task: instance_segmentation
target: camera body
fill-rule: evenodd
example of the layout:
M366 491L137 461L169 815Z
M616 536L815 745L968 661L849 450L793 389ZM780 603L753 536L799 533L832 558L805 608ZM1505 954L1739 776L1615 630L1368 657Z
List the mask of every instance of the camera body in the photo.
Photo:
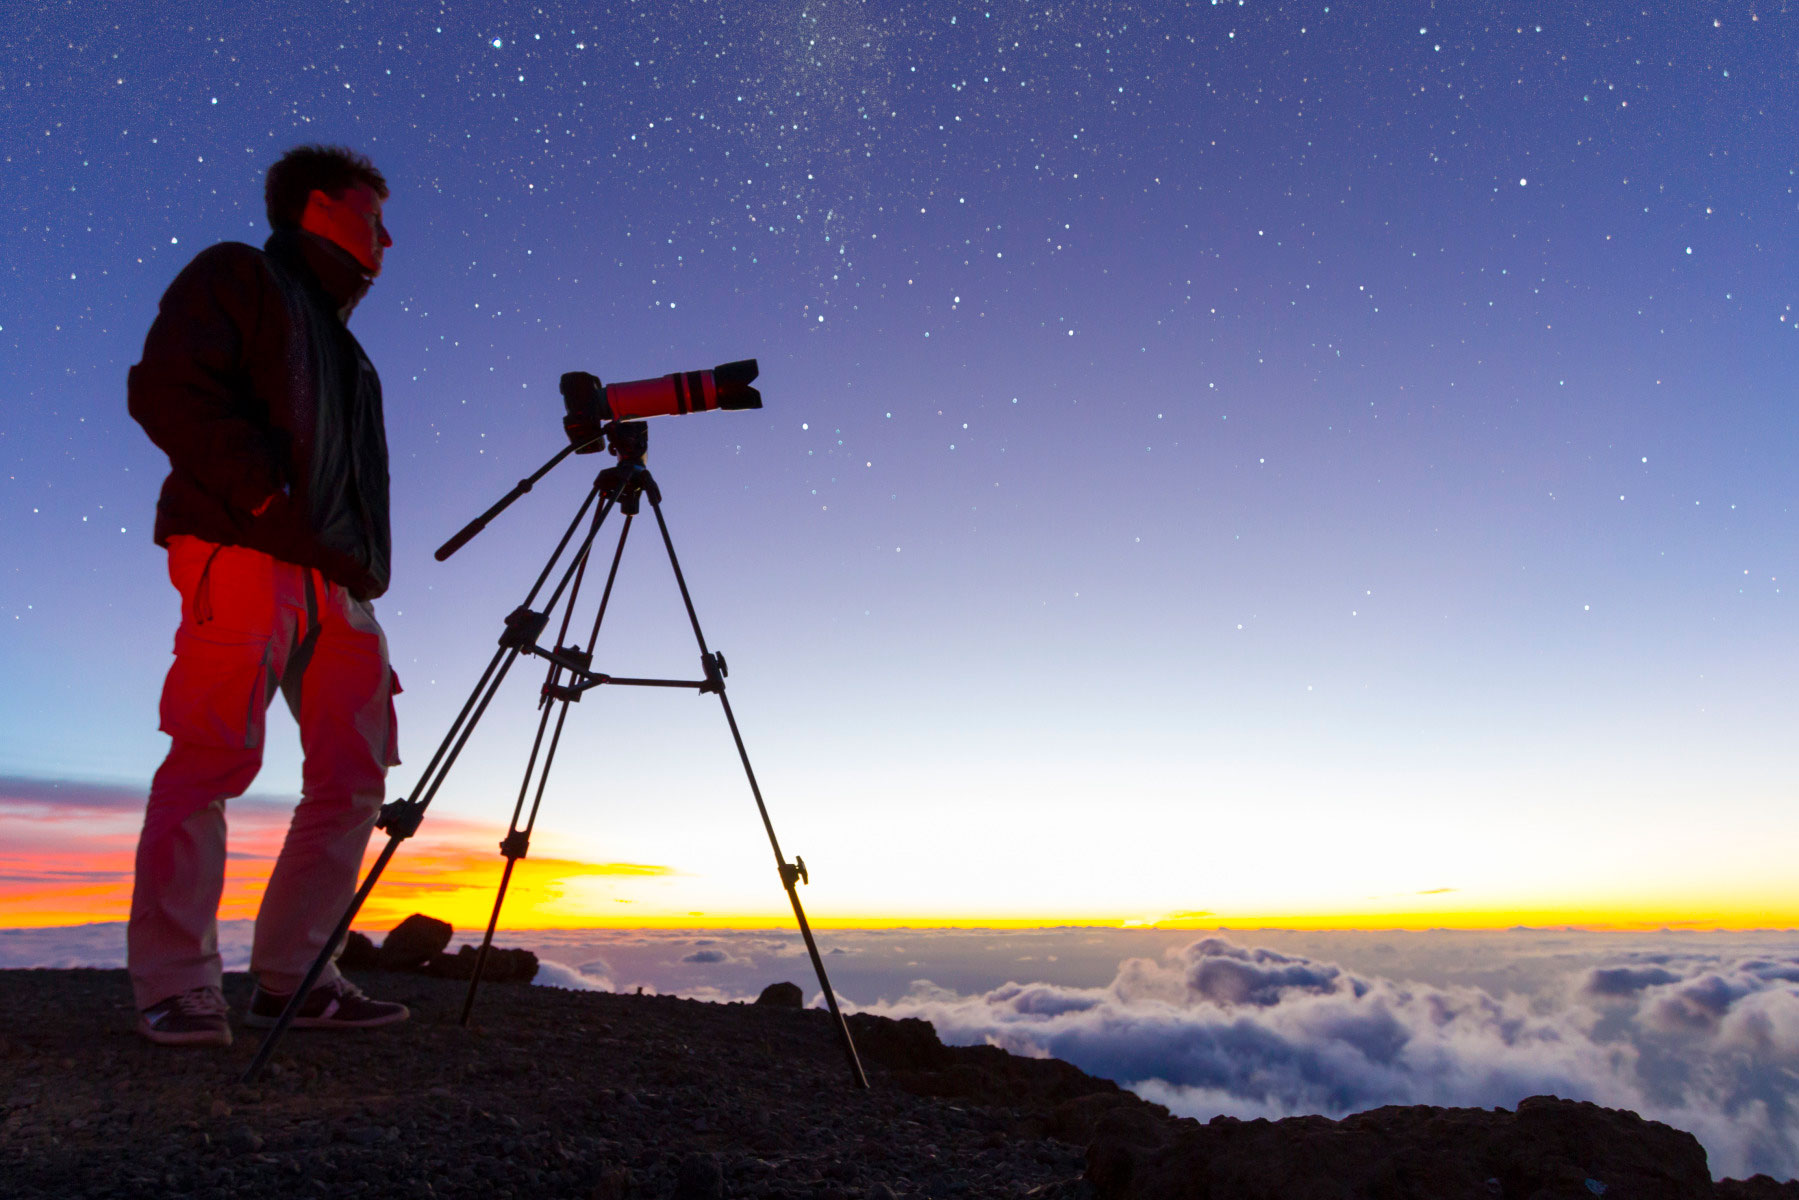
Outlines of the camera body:
M759 409L763 405L759 391L751 385L760 372L756 359L721 364L710 370L680 372L654 378L604 385L598 377L586 372L569 372L561 375L560 388L565 404L564 429L579 454L599 451L605 427L612 422L639 421L649 417L715 410Z

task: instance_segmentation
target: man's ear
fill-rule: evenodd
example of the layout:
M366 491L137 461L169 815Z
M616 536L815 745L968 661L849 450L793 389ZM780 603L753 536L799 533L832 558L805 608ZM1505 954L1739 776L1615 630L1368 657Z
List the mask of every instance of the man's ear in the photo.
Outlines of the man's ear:
M330 199L324 192L318 189L312 189L308 194L307 200L301 215L301 224L303 228L308 227L310 219L323 218Z

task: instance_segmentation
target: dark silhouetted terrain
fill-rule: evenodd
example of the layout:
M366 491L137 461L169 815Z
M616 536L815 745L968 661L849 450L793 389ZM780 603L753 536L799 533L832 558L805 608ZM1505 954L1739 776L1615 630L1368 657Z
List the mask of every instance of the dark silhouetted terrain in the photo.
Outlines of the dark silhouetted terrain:
M927 1023L859 1015L851 1019L873 1087L854 1092L825 1013L774 1005L720 1004L494 983L483 988L471 1029L457 1025L464 984L426 974L356 972L371 994L413 1005L411 1023L361 1034L290 1033L256 1087L237 1084L257 1042L244 1032L229 1050L155 1048L136 1036L125 973L115 970L0 971L0 1195L7 1197L510 1197L652 1198L807 1197L824 1200L1033 1196L1049 1200L1442 1197L1561 1198L1799 1197L1799 1183L1711 1183L1702 1149L1691 1136L1625 1113L1539 1097L1510 1110L1383 1108L1342 1120L1186 1121L1057 1060L1020 1058L991 1047L945 1048ZM227 976L227 996L240 1013L250 990L245 976Z

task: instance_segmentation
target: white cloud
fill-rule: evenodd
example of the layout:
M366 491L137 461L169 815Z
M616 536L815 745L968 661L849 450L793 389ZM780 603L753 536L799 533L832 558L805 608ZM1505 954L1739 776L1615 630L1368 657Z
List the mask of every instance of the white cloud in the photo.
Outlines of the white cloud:
M540 958L537 974L532 981L535 985L573 990L613 992L618 990L606 973L605 963L596 961L577 967L554 961Z
M1585 984L1536 994L1496 996L1479 987L1412 984L1350 972L1330 962L1209 937L1151 959L1127 959L1104 988L1014 983L966 996L920 981L901 999L864 1010L931 1020L948 1043L998 1045L1014 1052L1059 1057L1099 1076L1115 1079L1187 1116L1281 1117L1311 1112L1337 1117L1386 1103L1510 1107L1528 1095L1549 1093L1626 1108L1695 1132L1707 1147L1716 1174L1739 1176L1761 1171L1783 1178L1799 1173L1799 985L1799 959L1628 963L1587 972Z
M126 922L114 921L79 925L20 929L0 929L0 969L25 968L123 968L126 964ZM226 920L218 923L218 945L225 971L247 971L253 932L252 920Z

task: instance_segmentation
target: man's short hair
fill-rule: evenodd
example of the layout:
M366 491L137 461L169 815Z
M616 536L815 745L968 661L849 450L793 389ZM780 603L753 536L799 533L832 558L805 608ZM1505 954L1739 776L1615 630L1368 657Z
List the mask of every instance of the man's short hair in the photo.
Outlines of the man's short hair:
M297 228L311 192L317 190L335 198L358 184L365 184L385 201L389 193L385 179L368 158L346 147L317 144L305 144L291 149L268 169L265 180L265 202L269 223L274 229Z

